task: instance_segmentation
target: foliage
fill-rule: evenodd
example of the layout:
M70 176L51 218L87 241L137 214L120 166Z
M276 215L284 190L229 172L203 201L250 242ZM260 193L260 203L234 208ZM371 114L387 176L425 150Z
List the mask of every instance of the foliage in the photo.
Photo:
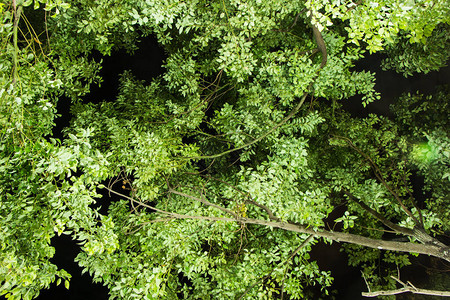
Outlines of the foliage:
M425 96L418 93L414 95L408 94L402 96L393 108L401 128L404 134L409 136L410 141L408 155L408 160L412 169L417 171L424 179L424 191L432 194L432 202L427 203L432 211L439 216L443 223L443 226L447 232L450 228L449 219L449 212L445 209L440 209L450 205L449 192L449 185L450 175L448 169L450 156L449 147L449 137L445 129L450 126L446 113L448 109L449 97L449 86L443 86L436 91L434 95Z
M387 50L388 57L382 63L383 69L393 69L397 72L402 73L405 77L413 75L415 73L426 73L437 70L445 66L450 56L450 26L445 24L433 30L432 35L426 39L423 43L416 43L412 45L408 45L405 41L396 43L395 46L388 47ZM405 36L399 36L399 39L405 40Z
M289 297L293 299L313 298L311 287L317 285L327 295L333 275L320 269L308 254L316 242L348 242L349 264L361 267L370 286L376 288L395 287L388 275L409 264L408 252L426 254L449 260L448 247L434 237L448 229L448 122L445 113L449 93L441 92L430 98L421 95L403 96L395 106L396 120L374 115L361 119L352 117L342 109L339 100L360 94L364 105L377 99L374 73L353 71L354 63L368 52L388 51L387 65L402 59L395 49L405 49L406 63L395 70L407 73L413 69L422 72L441 67L447 55L437 41L448 26L448 8L443 1L324 1L203 1L199 0L181 1L52 1L34 0L1 4L0 99L1 103L0 206L0 294L12 299L31 299L54 282L69 284L71 275L49 262L55 251L50 242L55 235L68 234L83 246L75 261L97 281L109 287L111 299L169 299L264 298ZM96 51L108 56L121 47L133 53L140 39L153 34L166 51L165 74L149 83L137 80L129 70L121 74L119 92L115 101L87 103L81 100L101 79L98 74L102 62L91 59ZM57 101L64 96L71 100L73 118L62 142L52 137ZM414 171L425 177L426 190L432 191L424 204L416 201L410 179ZM104 216L92 207L100 197L99 188L117 196ZM400 243L386 240L386 227L408 240ZM345 212L330 222L327 218L338 207L345 205ZM26 20L33 13L46 24L33 24ZM425 62L426 54L435 59Z

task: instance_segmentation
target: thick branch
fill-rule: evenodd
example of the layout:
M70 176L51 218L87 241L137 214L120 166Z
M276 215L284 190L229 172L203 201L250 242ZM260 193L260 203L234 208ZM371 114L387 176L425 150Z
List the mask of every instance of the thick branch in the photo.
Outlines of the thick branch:
M322 55L322 60L319 71L320 70L324 68L327 62L327 52L325 43L321 33L315 25L312 25L313 33L313 35L316 41L316 43Z
M425 245L408 242L400 242L379 240L348 233L328 231L319 229L315 230L305 226L282 222L269 221L249 218L243 218L239 216L232 218L184 215L166 211L148 205L142 202L107 188L110 192L114 193L141 205L141 206L149 208L166 216L181 219L192 219L213 221L234 222L238 222L244 224L250 224L266 226L277 228L294 232L309 234L339 242L344 242L377 249L411 253L416 253L434 256L445 260L450 261L450 248L446 246L442 247L430 244ZM229 213L229 210L223 209L222 210ZM207 202L201 202L208 205Z
M444 259L450 262L450 251L449 247L439 247L427 244L425 245L408 242L403 242L387 241L369 238L349 233L320 230L314 230L304 226L279 222L272 222L250 219L245 219L245 221L241 220L238 220L245 223L264 225L291 231L296 232L311 234L339 242L344 242L377 249L411 253L417 253L429 255Z
M227 218L208 217L188 216L183 216L171 213L169 215L179 218L201 219L206 220L213 221L238 222L246 224L250 224L266 226L296 232L309 234L339 242L344 242L377 249L411 253L416 253L434 256L446 260L450 262L450 251L449 247L438 247L430 244L425 245L408 242L400 242L379 240L348 233L328 231L324 230L314 230L304 226L281 222L268 221L249 218L239 218L235 219Z

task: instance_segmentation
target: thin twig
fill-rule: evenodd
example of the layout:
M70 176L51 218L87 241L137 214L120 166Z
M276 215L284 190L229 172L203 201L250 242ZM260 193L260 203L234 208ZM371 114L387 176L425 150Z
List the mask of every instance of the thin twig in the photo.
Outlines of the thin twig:
M410 197L411 202L416 209L419 214L419 219L421 227L424 228L423 216L421 210L417 205L413 193L412 195L412 191L409 188L404 175L402 176L401 176L404 186L407 192Z
M252 289L261 282L268 278L271 274L272 272L269 273L269 274L263 277L259 280L257 281L252 285L247 288L242 295L238 298L239 300L243 299L244 296Z
M371 290L370 292L370 287L367 281L364 273L363 272L362 270L361 273L366 284L367 288L370 294Z

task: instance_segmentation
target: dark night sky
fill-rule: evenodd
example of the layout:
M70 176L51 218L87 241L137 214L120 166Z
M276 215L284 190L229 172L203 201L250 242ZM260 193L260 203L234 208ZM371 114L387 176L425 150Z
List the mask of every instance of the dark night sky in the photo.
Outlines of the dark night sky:
M379 66L380 56L371 56L357 64L356 69L365 69L377 72L376 90L381 92L382 100L369 105L367 109L363 109L361 102L361 97L354 97L344 101L344 107L355 115L364 116L367 112L389 115L388 107L402 92L415 92L417 89L425 93L431 93L436 85L450 84L450 67L446 67L439 72L432 72L426 75L417 75L413 77L406 78L392 71L384 72ZM155 76L162 74L163 70L161 66L164 55L163 51L152 39L148 38L141 43L140 48L133 56L128 55L123 51L114 53L111 57L104 57L104 65L101 75L105 78L101 88L95 87L85 100L97 102L103 100L113 100L117 92L118 77L124 70L131 69L134 75L139 79L149 81ZM58 287L54 286L49 290L43 290L37 299L44 300L48 299L83 300L93 299L97 300L108 299L107 289L99 284L93 284L88 274L81 275L81 270L73 261L79 249L75 242L66 236L53 238L53 243L56 248L56 254L52 261L73 275L70 290L66 290L63 283ZM334 242L332 246L320 244L315 246L311 255L313 259L317 259L319 266L325 270L332 270L332 275L336 278L334 288L340 289L338 299L361 299L360 291L365 291L365 286L358 269L348 267L345 254L339 251L339 246ZM60 131L62 127L67 125L69 118L69 103L63 99L58 106L58 110L63 116L57 119L56 137L61 138Z
M417 74L411 77L406 78L402 75L390 70L384 72L379 65L382 59L382 54L375 54L357 62L355 69L376 72L376 79L375 90L381 93L381 99L369 104L365 109L361 103L361 96L355 96L343 101L345 109L349 111L356 116L366 116L370 113L374 113L380 115L391 116L391 112L389 111L389 107L396 99L400 97L402 93L408 92L412 94L418 91L424 94L432 94L436 86L446 84L450 84L450 66L444 67L438 71L434 71L427 74Z

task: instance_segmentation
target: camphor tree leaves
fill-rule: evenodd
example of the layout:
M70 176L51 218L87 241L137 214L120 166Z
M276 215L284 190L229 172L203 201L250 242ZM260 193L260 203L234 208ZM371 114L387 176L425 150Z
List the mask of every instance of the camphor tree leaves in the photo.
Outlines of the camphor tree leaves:
M342 110L340 102L358 93L366 104L379 99L373 73L353 71L352 66L368 52L387 52L385 66L408 75L440 68L448 57L447 40L438 38L448 31L449 15L446 1L239 1L141 1L16 1L1 3L0 99L1 103L0 232L0 293L11 299L31 299L53 282L69 284L71 275L49 262L55 251L49 242L54 235L68 234L83 246L76 260L95 280L109 287L111 299L199 299L312 298L310 286L318 285L327 295L334 275L321 270L308 254L315 242L342 242L352 265L359 266L370 290L395 289L398 270L410 263L409 255L429 255L449 262L450 248L439 239L448 229L448 165L449 161L446 107L449 93L439 92L434 96L404 95L394 107L395 120L371 114L367 119L354 118ZM87 104L81 100L93 84L99 83L100 64L91 59L94 50L109 56L115 49L135 50L140 39L153 34L166 52L165 73L148 84L137 80L130 71L121 74L119 93L114 101ZM63 96L71 98L73 118L62 142L51 137L58 99ZM93 208L101 189L117 196L104 216ZM410 178L414 172L425 177L426 202L416 200ZM324 221L339 205L346 211L331 224ZM386 232L394 233L401 241L386 240Z

